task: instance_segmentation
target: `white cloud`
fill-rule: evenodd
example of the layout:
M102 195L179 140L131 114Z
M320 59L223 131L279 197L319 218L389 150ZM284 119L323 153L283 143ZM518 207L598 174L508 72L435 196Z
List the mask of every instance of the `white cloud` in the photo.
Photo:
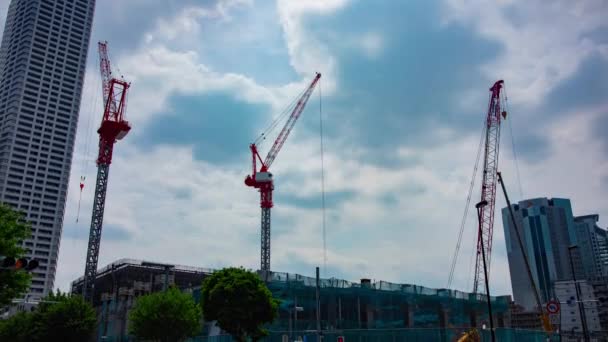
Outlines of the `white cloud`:
M384 41L383 36L378 33L374 32L368 32L364 34L359 38L361 48L367 57L373 59L378 57L381 53L384 47Z
M374 165L364 160L365 145L341 150L336 140L326 140L325 166L327 192L354 192L353 197L328 209L328 266L341 269L349 280L366 277L438 287L445 285L479 136L477 131L469 136L440 125L434 133L450 137L450 144L428 147L397 146L396 160L418 160L413 166L391 167ZM259 194L242 184L249 167L247 159L238 165L215 165L193 158L193 146L161 146L145 152L132 144L129 137L118 143L110 177L105 224L117 227L132 236L132 240L113 240L103 236L99 266L117 259L127 257L209 267L236 265L257 268L259 261ZM346 1L278 1L278 9L293 67L302 77L301 81L270 88L240 74L219 72L202 61L198 52L176 48L170 40L179 40L183 34L158 35L118 61L133 83L128 116L138 128L162 114L171 114L167 97L175 93L196 95L211 91L225 91L246 102L268 104L274 109L280 108L308 83L313 71L321 69L325 81L332 78L336 63L328 47L321 46L305 25L304 17L311 14L326 15L345 7ZM572 198L576 214L598 212L605 218L608 212L600 197L603 192L599 180L606 176L605 157L590 133L591 118L602 111L596 110L552 123L547 131L554 154L542 165L520 163L527 196L563 196ZM319 265L322 259L321 211L277 202L273 212L273 269L312 274L312 270L292 268L296 261ZM296 129L273 168L276 179L276 192L302 198L320 196L320 165L318 141L299 136ZM63 237L57 285L66 289L68 282L83 274L86 241ZM509 293L510 285L499 216L497 215L492 272L496 293ZM86 121L81 119L65 222L74 222ZM469 254L474 250L475 228L470 216L455 279L455 288L469 290ZM66 237L71 229L88 230L94 173L90 172L82 203L81 223L76 229L66 225ZM508 146L501 149L501 168L515 185ZM532 68L548 68L561 58L548 57ZM512 72L526 72L520 59L513 57ZM373 38L372 32L368 48L383 47L384 39ZM195 19L179 30L197 30ZM99 90L92 86L83 104ZM504 204L499 193L497 209ZM393 195L393 204L383 200ZM516 99L512 85L509 93ZM99 119L94 109L94 123ZM96 147L94 135L91 150ZM581 179L591 180L581 185Z
M526 1L446 0L445 23L457 22L473 26L483 37L500 42L504 49L495 61L482 66L484 73L491 79L507 79L510 93L514 101L531 104L540 104L544 96L560 82L573 74L584 59L595 52L605 51L606 45L591 40L586 35L594 30L608 27L608 23L605 19L608 9L606 2L601 0L578 1L574 2L565 0L547 2L542 0Z
M120 60L120 64L125 73L125 77L132 82L129 98L129 119L135 122L140 127L156 116L172 113L167 103L169 96L174 94L191 95L217 91L233 94L237 99L255 104L268 104L271 108L272 112L277 113L300 92L312 79L313 75L300 81L278 86L265 86L246 76L235 73L221 73L214 71L208 66L200 62L198 53L191 51L174 51L161 44L144 46L133 55L124 57Z
M221 0L216 2L212 8L202 7L188 7L182 10L174 17L168 19L164 18L159 19L157 25L156 30L145 35L146 42L149 43L156 39L167 41L177 40L175 39L184 40L193 43L198 40L201 29L201 19L210 20L219 20L228 21L232 20L230 11L245 7L251 7L253 4L253 0Z
M324 90L328 95L335 91L336 87L335 68L336 59L331 54L328 47L325 46L310 33L304 23L304 17L311 14L324 15L330 14L343 7L347 4L347 0L322 0L300 1L278 0L277 5L279 16L290 57L290 62L292 66L298 73L303 74L309 73L315 71L321 72L324 76Z

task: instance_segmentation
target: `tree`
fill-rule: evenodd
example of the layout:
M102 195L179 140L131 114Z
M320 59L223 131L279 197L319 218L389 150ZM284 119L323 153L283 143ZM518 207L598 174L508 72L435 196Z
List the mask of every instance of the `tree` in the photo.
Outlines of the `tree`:
M209 321L216 320L220 328L229 333L239 342L245 342L248 336L255 341L268 334L263 328L265 323L270 323L276 318L279 301L273 298L271 293L263 281L255 273L247 271L241 268L226 268L215 272L203 282L201 297L201 303L205 319Z
M171 286L168 290L139 297L129 316L130 324L130 333L140 339L167 342L173 342L182 341L189 337L193 337L201 332L201 308L195 302L191 295L182 292L178 289Z
M62 293L58 291L56 294L50 293L33 313L33 329L36 339L42 341L85 341L89 339L95 330L96 324L96 314L91 304L85 301L82 296Z
M63 341L72 342L88 340L94 332L96 321L95 312L89 303L85 302L81 296L58 293L52 293L43 300L33 312L20 312L0 325L0 340L13 341Z
M0 204L0 256L5 257L12 257L16 259L22 257L25 251L20 245L21 241L29 237L31 233L30 226L24 218L22 213L14 210L10 207L4 204ZM22 270L0 270L0 308L11 303L12 299L16 298L26 292L30 284L31 276L26 272Z
M11 317L4 321L0 320L0 341L27 342L32 341L32 314L28 312L19 312Z

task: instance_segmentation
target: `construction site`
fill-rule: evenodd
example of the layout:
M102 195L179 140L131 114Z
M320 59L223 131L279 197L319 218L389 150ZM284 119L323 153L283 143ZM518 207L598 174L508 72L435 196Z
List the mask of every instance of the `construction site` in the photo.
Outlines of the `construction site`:
M449 275L448 286L444 289L433 289L411 284L399 284L365 279L355 282L331 278L320 279L317 271L317 278L273 271L271 261L271 210L274 205L273 199L274 183L271 169L322 76L319 72L310 83L249 147L251 154L251 173L245 177L244 184L260 193L260 265L257 273L264 280L274 296L282 300L279 318L267 328L271 331L270 340L279 339L302 340L303 336L323 331L324 336L366 336L376 341L393 340L400 337L424 341L431 340L452 341L466 334L481 334L485 337L500 335L502 341L539 341L550 336L554 329L538 300L539 311L521 324L532 330L516 330L511 322L520 322L523 316L514 310L511 296L491 296L489 292L489 264L491 259L496 198L499 182L508 204L508 196L498 168L499 147L501 122L507 118L506 101L503 95L504 81L499 80L490 87L489 100L482 138L479 145L476 163ZM121 259L98 270L98 260L101 243L104 209L107 196L108 177L114 144L126 136L131 127L125 116L126 101L130 83L121 78L115 78L112 74L106 41L98 44L103 85L104 111L99 132L98 168L84 276L72 282L72 292L81 294L94 305L99 317L98 340L128 341L128 313L139 296L175 286L190 293L199 301L201 282L214 270L127 259ZM476 205L478 233L476 242L474 283L470 293L450 289L466 222L467 209L472 207L474 181L481 161L481 197ZM281 127L265 157L260 153L259 143L270 136L277 127ZM202 322L205 336L221 336L221 331L211 322ZM532 286L535 286L528 265L528 275ZM323 239L325 252L325 226Z
M281 300L278 318L267 328L279 335L311 332L317 329L318 322L325 333L342 334L346 331L378 330L390 331L387 336L402 329L401 334L407 334L406 330L411 330L414 337L447 340L460 336L469 328L489 325L485 297L481 295L445 289L433 289L410 284L396 284L383 281L372 282L369 278L356 283L338 279L319 279L320 319L317 321L317 280L313 277L277 272L268 272L267 285L274 297ZM214 270L194 267L156 263L138 260L120 259L99 270L95 283L96 293L93 303L100 319L98 334L99 340L128 341L128 313L134 305L137 297L174 286L192 294L196 301L200 300L201 283ZM511 296L491 297L498 329L510 327L509 305ZM220 330L209 321L204 324L204 335L220 335ZM81 277L72 283L72 293L82 293L85 280Z
M6 207L0 257L4 291L0 303L0 340L36 340L79 333L96 341L131 341L156 338L211 342L251 342L544 341L608 341L608 229L600 225L608 209L599 194L607 189L606 104L603 84L608 58L603 4L531 4L514 2L293 0L128 1L68 0L9 0L0 3L0 22L4 25L0 53L0 209ZM185 306L184 312L166 308L165 297ZM52 310L73 310L72 301L84 309L66 315ZM82 330L71 324L82 313ZM165 329L187 319L183 328Z

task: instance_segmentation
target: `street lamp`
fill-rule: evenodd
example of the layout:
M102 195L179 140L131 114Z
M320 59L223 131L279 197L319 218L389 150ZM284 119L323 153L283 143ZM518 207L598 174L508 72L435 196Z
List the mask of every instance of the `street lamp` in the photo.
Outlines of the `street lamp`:
M573 249L577 249L579 247L576 245L572 245L568 247L571 270L574 283L576 292L576 299L578 303L583 333L583 337L585 341L589 341L587 327L586 318L584 310L583 303L580 298L580 289L576 279L575 271L573 263L572 252Z
M481 221L481 212L482 208L488 204L487 200L483 200L475 205L478 215L478 232L482 254L486 292L488 305L489 319L491 335L492 342L496 341L494 329L492 310L491 299L490 293L488 276L486 260Z

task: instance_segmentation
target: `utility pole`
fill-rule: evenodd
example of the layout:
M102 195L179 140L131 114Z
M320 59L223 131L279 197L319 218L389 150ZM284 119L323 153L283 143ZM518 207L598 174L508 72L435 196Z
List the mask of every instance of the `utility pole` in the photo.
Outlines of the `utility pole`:
M315 342L322 342L320 341L321 331L321 320L320 313L321 315L320 308L320 286L319 271L319 267L316 267L316 317L317 323L316 321L317 331L317 341Z
M498 180L501 185L513 227L514 232L515 231L518 243L524 262L527 273L536 301L537 306L541 313L540 316L542 324L544 328L546 333L552 333L553 329L548 316L544 311L538 290L532 274L531 269L528 258L526 254L525 250L521 236L513 211L504 183L501 172L497 172Z
M478 222L479 226L478 233L480 240L480 244L481 248L483 265L484 271L484 276L488 309L490 327L491 335L492 342L495 342L496 340L494 329L493 317L491 299L490 291L489 286L489 282L487 268L486 257L483 239L482 228L482 208L489 203L485 200L484 200L476 204L475 208L476 207L478 215Z
M583 337L585 341L589 341L589 338L587 328L586 317L584 309L584 304L581 298L580 288L576 278L575 271L573 263L572 254L572 250L579 247L576 245L572 245L568 247L571 270L575 288L579 310L581 321L583 333Z

